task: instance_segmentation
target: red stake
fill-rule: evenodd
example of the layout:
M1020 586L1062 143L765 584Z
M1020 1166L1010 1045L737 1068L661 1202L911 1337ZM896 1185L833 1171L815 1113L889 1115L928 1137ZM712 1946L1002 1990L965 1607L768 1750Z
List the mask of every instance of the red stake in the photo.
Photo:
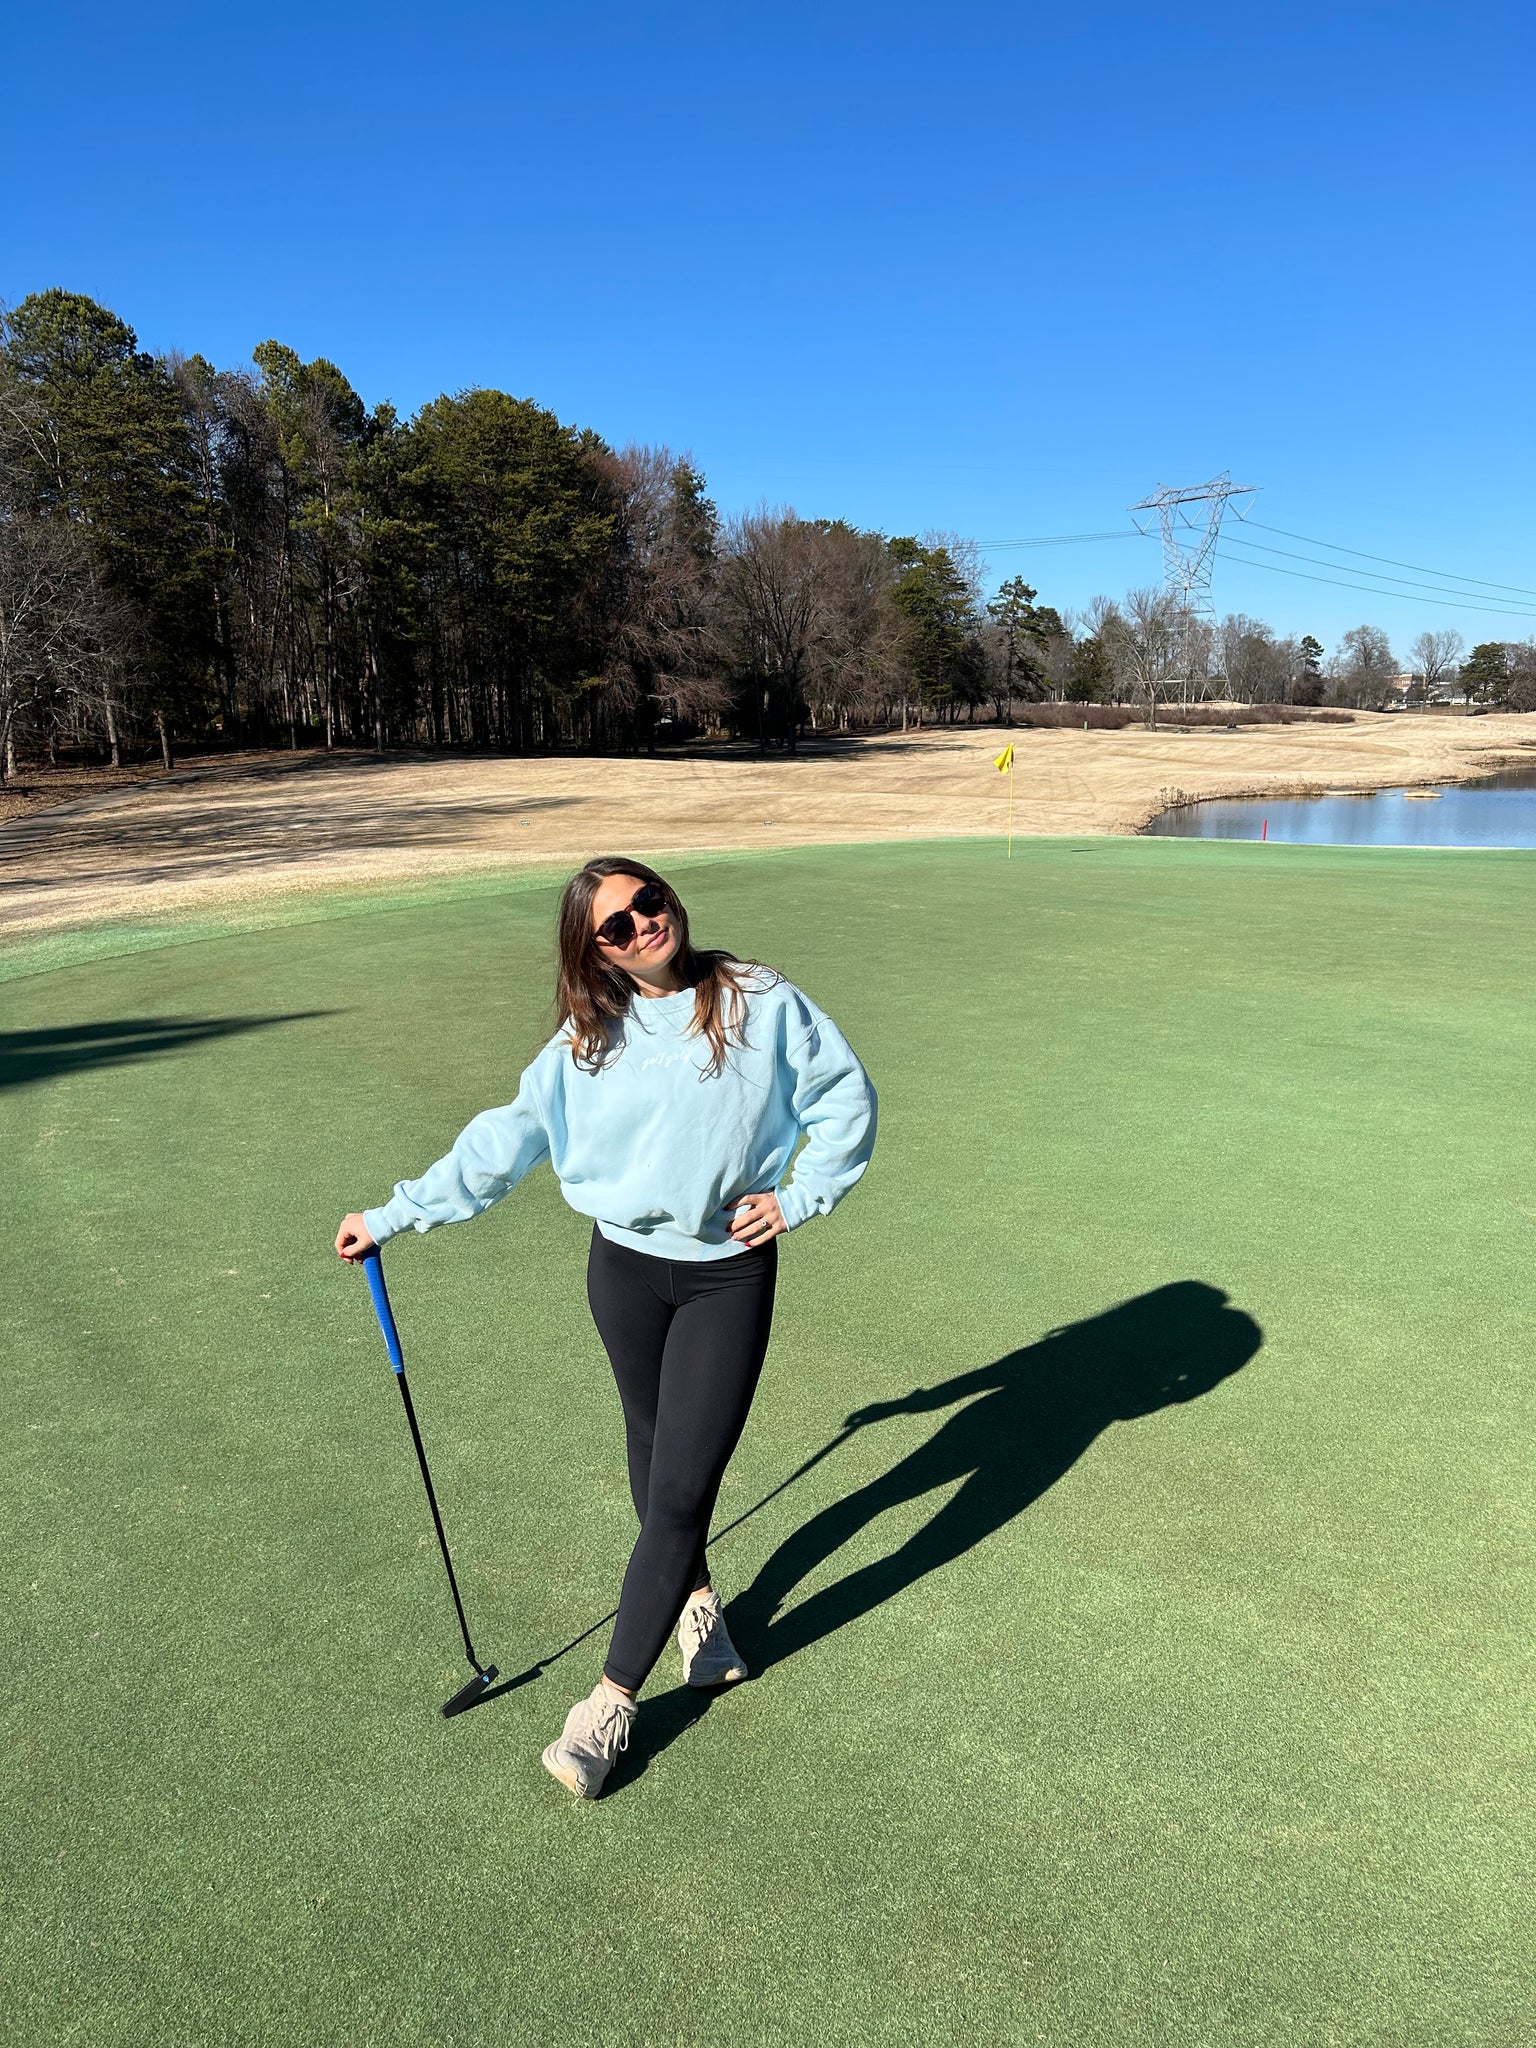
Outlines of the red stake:
M1267 816L1263 822L1263 827L1261 835L1261 842L1267 842Z

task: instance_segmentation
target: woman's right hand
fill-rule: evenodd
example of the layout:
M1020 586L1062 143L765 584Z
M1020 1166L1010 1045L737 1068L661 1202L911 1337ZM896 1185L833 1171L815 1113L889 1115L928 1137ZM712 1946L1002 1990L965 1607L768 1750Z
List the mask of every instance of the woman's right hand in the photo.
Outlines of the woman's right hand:
M852 1430L885 1420L901 1414L918 1412L912 1404L923 1401L926 1390L915 1387L906 1398L873 1402L845 1417L844 1430Z
M849 1414L842 1425L845 1430L853 1430L885 1420L903 1411L903 1404L896 1401L882 1401L869 1404Z
M343 1219L335 1240L335 1249L341 1258L349 1262L358 1262L370 1251L376 1249L376 1242L366 1227L361 1213L354 1212L349 1214Z

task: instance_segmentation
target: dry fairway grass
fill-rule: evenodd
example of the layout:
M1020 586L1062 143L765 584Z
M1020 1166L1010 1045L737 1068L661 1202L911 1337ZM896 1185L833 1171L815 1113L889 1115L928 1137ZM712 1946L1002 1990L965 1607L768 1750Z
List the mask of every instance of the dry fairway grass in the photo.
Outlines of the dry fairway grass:
M166 779L106 791L0 823L0 939L283 892L352 888L510 865L558 866L607 847L654 855L696 850L975 836L1003 831L1008 787L990 764L1005 735L986 728L949 728L813 745L793 759L728 748L653 757L444 758L277 755L193 765ZM1133 833L1173 800L1421 784L1476 776L1536 744L1536 730L1526 718L1365 717L1352 724L1226 729L1017 730L1016 830L1020 835Z

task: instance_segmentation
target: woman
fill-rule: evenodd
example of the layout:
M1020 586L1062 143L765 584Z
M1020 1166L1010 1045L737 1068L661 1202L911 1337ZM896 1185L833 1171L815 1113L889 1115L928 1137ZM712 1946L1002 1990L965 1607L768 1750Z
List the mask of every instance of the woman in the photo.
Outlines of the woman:
M543 1754L544 1766L580 1798L595 1798L629 1736L639 1691L676 1625L687 1684L706 1688L746 1677L710 1577L704 1546L718 1489L747 1417L769 1342L779 1235L832 1208L865 1171L875 1138L876 1098L868 1077L835 1024L772 969L692 946L686 912L672 888L644 862L608 856L590 861L566 885L558 915L560 1028L523 1075L516 1101L475 1117L446 1156L381 1207L345 1217L335 1245L351 1261L409 1227L422 1231L481 1213L548 1158L570 1206L595 1219L588 1268L588 1302L614 1371L625 1419L630 1487L641 1527L626 1573L603 1677Z

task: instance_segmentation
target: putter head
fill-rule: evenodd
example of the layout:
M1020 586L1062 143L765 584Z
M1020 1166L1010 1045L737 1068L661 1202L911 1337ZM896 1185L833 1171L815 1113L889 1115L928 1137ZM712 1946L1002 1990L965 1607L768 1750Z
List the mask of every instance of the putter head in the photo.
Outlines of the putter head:
M454 1716L475 1705L485 1694L498 1675L498 1667L491 1665L478 1672L441 1707L441 1714L446 1718Z

